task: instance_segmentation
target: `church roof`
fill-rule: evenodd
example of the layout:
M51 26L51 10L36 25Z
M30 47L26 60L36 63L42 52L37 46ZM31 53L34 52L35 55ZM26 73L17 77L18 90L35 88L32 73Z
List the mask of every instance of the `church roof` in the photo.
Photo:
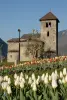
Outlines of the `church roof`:
M20 38L27 39L31 37L34 38L39 38L40 36L39 32L38 34L34 34L30 33L29 34L25 34Z
M44 16L41 18L40 17L40 21L51 20L57 20L59 22L58 18L51 12L48 13Z
M13 38L9 40L6 42L10 42L8 43L12 42L16 43L19 42L19 38ZM32 41L37 42L44 42L42 41L41 40L36 38L33 38L31 39L29 41L34 42ZM29 38L25 39L20 38L20 42L27 42L28 40L28 39Z
M10 39L6 42L19 42L19 38L11 38L13 39Z
M13 38L11 39L10 39L6 42L15 42L13 43L19 42L19 38ZM27 40L25 39L21 39L20 37L20 42L25 42Z
M40 34L33 34L29 33L31 34L24 34L22 37L21 35L20 42L24 42L28 39L32 37L33 38L36 40L37 38L40 38ZM11 38L13 39L10 39L6 42L19 42L19 38ZM38 41L39 40L37 40L37 41Z

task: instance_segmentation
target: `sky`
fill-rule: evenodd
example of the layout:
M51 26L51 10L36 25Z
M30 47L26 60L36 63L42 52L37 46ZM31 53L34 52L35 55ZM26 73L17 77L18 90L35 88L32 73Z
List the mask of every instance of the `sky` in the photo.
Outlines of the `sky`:
M39 19L45 15L47 13L51 11L54 15L55 14L60 21L59 26L59 31L67 29L67 0L0 0L0 38L4 40L5 42L10 39L13 38L18 38L19 34L18 32L18 28L20 28L21 32L21 37L24 34L31 33L33 29L38 30L39 33L40 31L40 23Z

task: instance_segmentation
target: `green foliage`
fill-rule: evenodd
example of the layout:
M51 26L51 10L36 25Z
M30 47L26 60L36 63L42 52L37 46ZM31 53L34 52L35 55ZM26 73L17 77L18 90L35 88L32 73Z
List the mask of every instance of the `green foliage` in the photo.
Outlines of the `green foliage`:
M41 74L46 72L50 73L56 69L58 69L58 73L63 67L67 67L67 61L61 61L63 62L59 61L57 62L45 63L47 62L40 64L35 64L29 65L25 65L21 66L23 65L16 67L14 67L10 69L11 64L12 65L14 64L12 63L6 63L6 65L4 61L3 67L8 66L7 65L10 67L8 69L1 70L0 75L4 75L8 74L12 75L10 74L18 73L22 72L27 74L30 75L31 75L33 71L37 76L38 74L41 75ZM1 62L0 64L2 64ZM4 66L4 65L5 65L5 66Z
M28 74L29 76L34 72L37 78L38 75L42 75L42 73L44 73L48 72L50 74L56 69L57 69L59 74L60 69L61 71L63 67L67 67L67 61L56 61L58 62L43 63L28 65L23 65L22 67L22 65L15 68L15 67L7 69L1 70L0 74L1 76L6 75L10 76L11 80L11 85L12 93L13 94L9 95L5 92L0 89L0 100L67 100L67 84L61 84L57 83L58 85L59 86L55 89L54 90L50 84L48 85L49 84L45 85L42 81L37 85L37 90L35 91L32 90L28 83L26 83L24 88L22 89L19 87L15 87L14 84L14 80L13 75L14 73L18 73L19 74L21 72L25 73L23 74Z

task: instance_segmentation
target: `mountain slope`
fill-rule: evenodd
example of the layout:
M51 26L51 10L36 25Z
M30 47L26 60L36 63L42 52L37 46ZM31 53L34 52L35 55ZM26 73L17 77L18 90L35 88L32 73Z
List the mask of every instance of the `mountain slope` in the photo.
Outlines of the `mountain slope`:
M7 46L8 48L7 43L5 43L0 37L0 46L3 45L2 48L2 56L6 57L7 55Z
M60 31L58 34L58 48L59 54L63 55L67 55L67 30L62 30L64 31Z

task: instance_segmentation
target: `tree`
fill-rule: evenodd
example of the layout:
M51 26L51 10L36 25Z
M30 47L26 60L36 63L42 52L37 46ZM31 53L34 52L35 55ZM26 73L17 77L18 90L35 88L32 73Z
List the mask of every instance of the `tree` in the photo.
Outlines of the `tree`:
M27 46L26 53L27 57L30 53L33 57L34 58L36 58L44 56L43 55L44 48L43 50L44 46L44 43L39 41L36 39L29 38L27 41L27 43L26 48Z
M29 56L30 53L33 57L34 58L38 58L39 57L43 58L44 48L44 42L40 41L40 39L38 39L37 35L38 37L38 30L33 29L32 32L32 34L28 37L27 42L26 48L27 48L25 53L27 57L28 56Z

